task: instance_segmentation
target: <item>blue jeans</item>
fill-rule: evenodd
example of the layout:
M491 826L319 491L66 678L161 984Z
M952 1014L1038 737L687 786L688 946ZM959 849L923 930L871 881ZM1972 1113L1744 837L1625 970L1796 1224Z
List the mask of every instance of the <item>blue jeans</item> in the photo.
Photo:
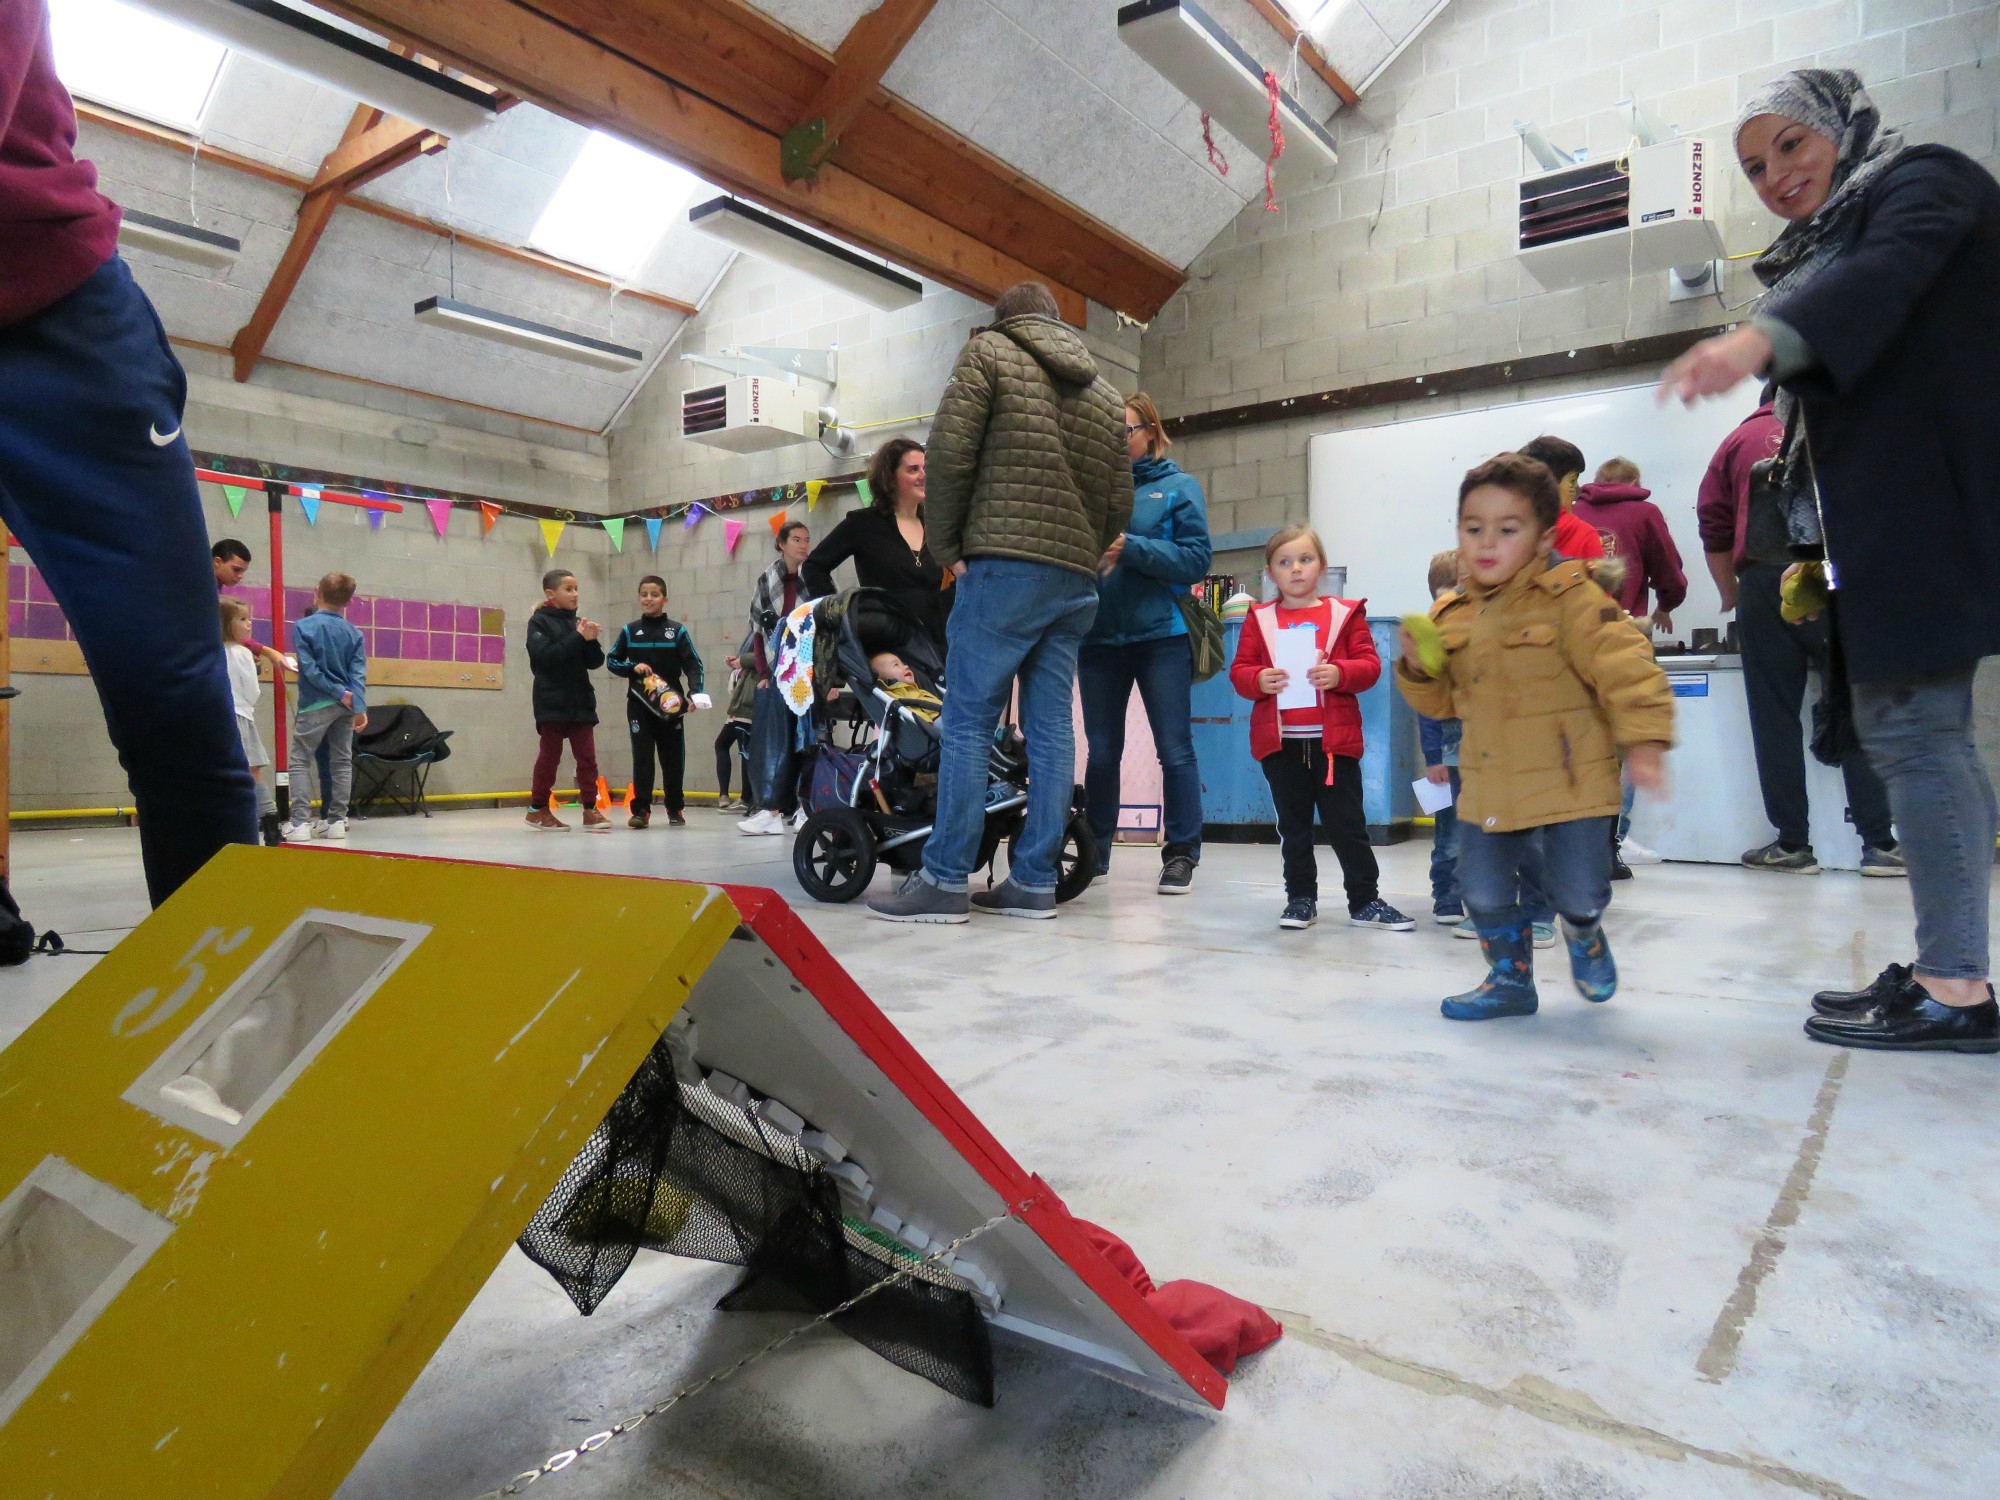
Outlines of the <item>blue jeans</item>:
M1453 795L1453 803L1438 810L1434 817L1434 832L1430 871L1433 906L1444 906L1461 900L1460 883L1457 870L1458 846L1458 822L1456 802L1461 790L1461 781L1458 767L1449 767L1449 782Z
M187 443L179 437L186 380L150 304L115 256L66 297L16 325L0 328L0 514L40 568L81 647L138 811L148 897L160 904L226 843L257 843L257 800L239 737L218 633L217 599L202 508Z
M1474 823L1460 823L1458 870L1466 910L1482 929L1550 919L1529 905L1528 871L1539 859L1539 897L1576 925L1585 926L1598 920L1610 903L1611 817L1592 817L1511 832L1491 833Z
M755 789L750 794L756 810L775 811L788 818L798 811L798 757L796 742L798 721L775 686L759 686L754 693L750 763L756 775Z
M322 805L321 818L330 823L347 818L352 781L353 753L353 711L337 703L297 712L293 726L289 763L302 782L291 799L290 820L296 827L310 823L316 783Z
M1088 820L1102 860L1108 857L1116 829L1120 803L1120 774L1129 697L1136 684L1145 708L1162 772L1164 859L1184 856L1199 862L1203 817L1200 774L1192 738L1192 657L1189 639L1184 635L1116 645L1084 644L1077 657L1077 671L1088 750L1086 777Z
M1972 668L1903 681L1852 683L1855 721L1868 761L1886 785L1916 912L1917 973L1943 979L1982 979L1989 975L1989 886L1994 860L1997 814L1994 792L1973 739Z
M1025 823L1009 878L1031 893L1052 893L1056 886L1056 860L1073 799L1075 749L1071 715L1078 649L1097 612L1097 589L1093 576L1052 565L1008 558L977 557L955 585L956 600L948 625L951 677L940 722L941 752L937 816L924 850L923 877L941 890L964 892L982 840L993 733L1002 721L1017 674L1021 682L1021 730L1026 741L1030 783Z

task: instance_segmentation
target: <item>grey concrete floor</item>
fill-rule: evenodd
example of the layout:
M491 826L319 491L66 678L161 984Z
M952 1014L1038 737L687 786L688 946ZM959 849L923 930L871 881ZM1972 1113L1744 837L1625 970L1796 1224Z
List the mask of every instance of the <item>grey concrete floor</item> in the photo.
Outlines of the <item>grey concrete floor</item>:
M1608 1007L1586 1006L1543 955L1542 1014L1478 1027L1443 1022L1435 1002L1476 977L1476 950L1428 924L1399 936L1333 922L1283 935L1275 849L1212 846L1189 898L1153 893L1154 850L1120 850L1112 877L1049 925L987 919L962 929L896 929L804 901L789 872L789 840L744 838L712 810L694 809L689 830L529 836L515 812L357 823L352 846L776 886L1010 1151L1086 1215L1123 1233L1157 1276L1205 1279L1280 1311L1289 1336L1239 1370L1223 1414L1191 1414L1138 1397L1037 1350L1002 1348L996 1410L964 1406L832 1335L813 1335L533 1489L537 1496L832 1500L836 1497L1624 1497L1978 1497L2000 1493L1986 1391L2000 1362L2000 1163L1995 1058L1843 1054L1802 1039L1803 994L1909 956L1906 886L1835 875L1804 879L1693 865L1641 868L1609 920L1625 986ZM342 1489L339 1500L465 1500L784 1330L790 1318L711 1312L733 1271L646 1255L593 1318L583 1320L537 1269L510 1253ZM18 835L15 885L31 917L85 944L144 915L131 833ZM90 962L77 957L0 974L0 1045L12 1038ZM1385 850L1385 892L1412 913L1426 909L1426 844Z

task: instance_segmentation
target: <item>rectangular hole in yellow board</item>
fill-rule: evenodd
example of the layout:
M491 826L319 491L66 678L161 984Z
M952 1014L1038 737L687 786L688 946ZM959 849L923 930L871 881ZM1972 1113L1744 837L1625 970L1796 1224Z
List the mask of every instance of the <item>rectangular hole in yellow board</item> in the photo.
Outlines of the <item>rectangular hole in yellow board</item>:
M123 1194L51 1155L0 1203L0 1421L2 1425L173 1230L171 1225Z
M424 926L350 914L313 911L303 914L146 1072L123 1097L157 1116L228 1146L238 1142L431 929Z

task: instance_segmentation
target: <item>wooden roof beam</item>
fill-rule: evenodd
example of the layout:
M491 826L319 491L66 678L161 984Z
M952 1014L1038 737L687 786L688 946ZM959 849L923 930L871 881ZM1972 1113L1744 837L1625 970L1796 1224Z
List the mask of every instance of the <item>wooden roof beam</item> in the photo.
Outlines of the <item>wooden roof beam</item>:
M781 161L784 177L793 181L813 178L853 121L869 103L882 79L934 8L938 0L881 0L880 4L857 21L834 54L832 72L781 142Z
M1278 32L1288 46L1297 45L1301 59L1320 78L1345 106L1354 107L1360 103L1358 93L1330 63L1317 45L1308 37L1301 38L1300 30L1276 0L1248 0L1249 4Z

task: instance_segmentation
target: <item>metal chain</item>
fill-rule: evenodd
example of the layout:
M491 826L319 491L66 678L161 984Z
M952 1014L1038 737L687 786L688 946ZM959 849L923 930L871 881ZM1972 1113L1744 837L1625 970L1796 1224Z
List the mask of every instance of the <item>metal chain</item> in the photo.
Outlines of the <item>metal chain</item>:
M922 1259L889 1274L823 1314L792 1329L734 1362L680 1389L631 1417L588 1437L574 1447L553 1454L535 1469L521 1472L503 1485L478 1495L474 1500L499 1500L518 1495L542 1477L557 1473L680 1403L729 1378L809 1332L843 1314L889 1286L905 1283L922 1267L939 1263L953 1255L958 1249L1008 1221L1028 1204L1006 1205L997 1214Z

